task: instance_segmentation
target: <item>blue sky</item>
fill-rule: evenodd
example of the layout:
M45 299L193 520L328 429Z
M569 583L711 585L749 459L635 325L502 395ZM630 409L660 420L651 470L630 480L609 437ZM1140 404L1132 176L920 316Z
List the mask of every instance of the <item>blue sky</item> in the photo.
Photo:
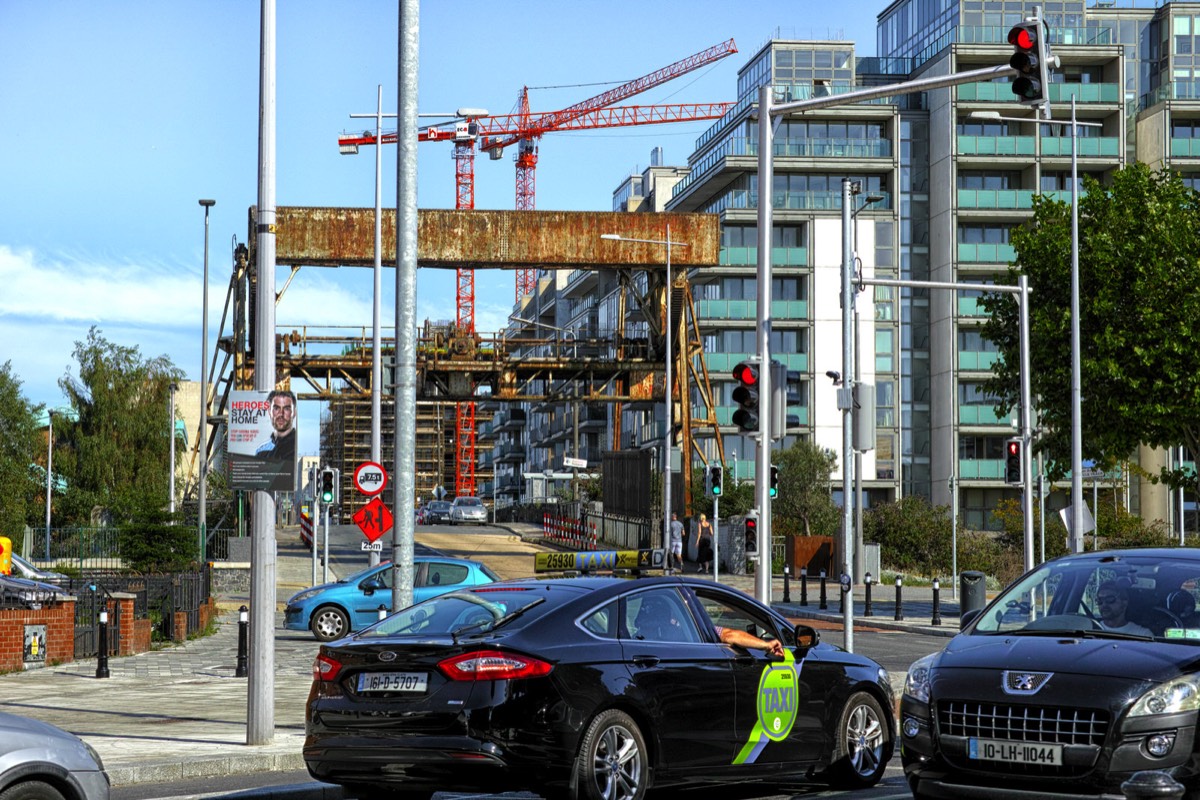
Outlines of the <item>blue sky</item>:
M166 354L194 380L199 378L204 226L200 197L218 201L210 214L210 357L224 300L234 239L245 243L247 211L257 197L260 4L249 0L108 0L103 3L7 0L0 5L0 364L9 360L29 400L58 406L64 400L56 382L73 366L72 349L95 324L110 341L139 348L144 357ZM740 52L636 97L629 104L733 101L737 71L771 37L854 40L859 55L875 55L874 24L884 0L851 0L837 4L808 2L527 0L521 3L427 0L420 7L419 110L424 114L478 106L498 115L513 112L520 87L529 86L533 111L555 111L733 37ZM374 206L375 152L365 147L357 157L338 155L337 133L374 128L373 120L351 120L350 113L374 113L380 83L387 113L397 108L397 2L279 0L277 7L277 205ZM652 147L661 146L667 163L684 163L706 122L547 135L539 144L536 200L538 209L611 210L611 192L626 175L645 169ZM282 327L371 324L371 270L308 268L295 277L276 313ZM452 145L433 141L419 146L418 203L423 209L454 207ZM480 330L497 330L512 311L513 273L479 272L476 279L476 324ZM476 208L514 208L512 149L499 161L476 158ZM453 271L420 270L416 319L453 319ZM319 403L302 406L302 453L316 453ZM395 147L384 147L383 203L395 204ZM384 325L391 323L393 272L384 269Z

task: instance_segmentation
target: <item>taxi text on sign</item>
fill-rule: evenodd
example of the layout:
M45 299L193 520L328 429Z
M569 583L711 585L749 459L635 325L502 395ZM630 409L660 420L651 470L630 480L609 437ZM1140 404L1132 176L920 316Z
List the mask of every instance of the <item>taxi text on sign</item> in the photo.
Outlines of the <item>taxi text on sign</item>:
M370 542L374 542L390 530L393 525L393 516L389 508L380 498L376 497L365 505L353 516L353 520L358 526Z

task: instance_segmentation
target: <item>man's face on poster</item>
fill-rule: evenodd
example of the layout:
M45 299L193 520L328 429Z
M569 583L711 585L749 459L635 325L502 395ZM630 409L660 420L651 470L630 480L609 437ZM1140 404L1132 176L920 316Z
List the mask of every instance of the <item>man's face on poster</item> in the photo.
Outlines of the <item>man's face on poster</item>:
M272 399L270 409L273 430L278 434L285 434L292 428L295 418L295 407L293 399L286 395L277 395Z

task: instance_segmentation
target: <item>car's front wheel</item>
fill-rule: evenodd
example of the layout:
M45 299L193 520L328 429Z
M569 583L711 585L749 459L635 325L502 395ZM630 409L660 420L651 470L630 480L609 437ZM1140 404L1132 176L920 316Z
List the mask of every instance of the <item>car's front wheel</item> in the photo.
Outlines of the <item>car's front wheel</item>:
M326 642L341 638L349 632L349 621L346 612L336 606L324 606L317 609L313 614L310 621L310 628L316 639Z
M11 786L0 793L0 800L64 800L62 793L48 783L37 780L27 780Z
M872 787L880 781L886 768L886 752L889 745L889 732L887 726L887 718L877 700L867 692L857 692L850 697L842 711L838 725L832 763L828 774L830 783L838 788L853 789Z
M648 776L648 752L645 740L636 723L622 711L611 709L600 713L588 726L575 762L571 794L578 800L643 800L646 793Z

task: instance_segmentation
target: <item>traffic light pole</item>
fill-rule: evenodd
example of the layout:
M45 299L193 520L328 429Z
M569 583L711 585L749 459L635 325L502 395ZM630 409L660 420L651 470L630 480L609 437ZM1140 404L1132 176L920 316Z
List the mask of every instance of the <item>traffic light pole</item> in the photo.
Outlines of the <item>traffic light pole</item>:
M757 354L760 360L763 383L760 387L759 410L760 428L756 466L756 503L760 513L759 544L760 564L756 574L755 595L761 602L770 603L771 515L766 477L769 473L770 435L762 430L771 418L770 399L771 268L773 159L774 117L781 117L791 112L808 111L886 97L893 97L1017 75L1018 71L1008 64L862 89L846 93L775 104L771 86L759 87L758 112L758 239L756 279L758 288L756 318L759 335ZM850 472L853 458L849 414L843 412L844 448L842 459L844 477ZM845 353L851 347L850 302L843 302L843 366L853 363ZM846 602L846 650L852 652L853 627L852 623L853 603ZM851 525L843 521L844 550L852 557L853 533ZM848 519L852 520L853 497L849 487L843 489L843 502ZM848 296L850 264L843 254L843 295ZM843 386L852 393L853 372L843 369ZM851 247L849 225L843 224L843 252Z
M769 84L759 89L758 139L760 143L758 157L759 183L757 258L757 302L756 309L758 338L757 353L759 360L759 397L755 484L755 505L759 512L757 536L758 563L755 572L755 598L767 605L771 603L772 541L772 518L769 492L771 397L770 341L771 327L771 254L773 219L772 189L773 181L773 140L774 134L773 87Z

